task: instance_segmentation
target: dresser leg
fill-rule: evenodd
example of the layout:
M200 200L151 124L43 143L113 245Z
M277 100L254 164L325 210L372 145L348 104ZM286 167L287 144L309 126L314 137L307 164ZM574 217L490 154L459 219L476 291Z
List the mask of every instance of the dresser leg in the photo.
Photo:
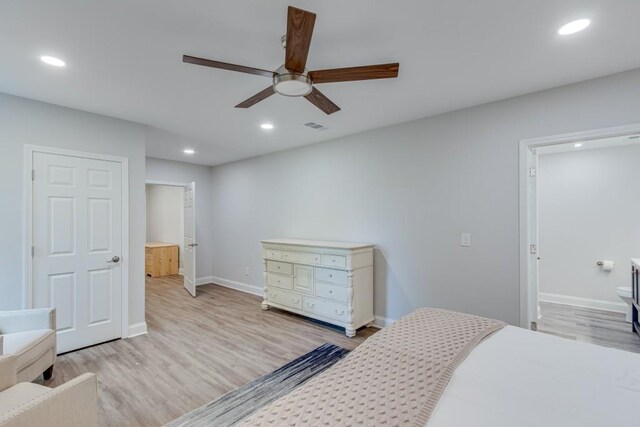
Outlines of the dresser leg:
M269 310L269 305L264 302L261 305L262 310L265 310L263 311Z
M356 333L356 330L352 328L347 327L346 329L345 327L345 332L347 337L351 338L355 337Z

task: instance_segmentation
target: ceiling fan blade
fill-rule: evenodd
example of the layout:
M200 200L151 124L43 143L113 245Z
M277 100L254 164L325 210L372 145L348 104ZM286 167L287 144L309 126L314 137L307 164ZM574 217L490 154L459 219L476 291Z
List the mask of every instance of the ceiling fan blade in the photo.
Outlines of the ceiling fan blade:
M325 83L342 82L362 80L393 78L397 78L399 67L399 63L390 63L388 64L382 64L362 66L312 71L308 73L313 83Z
M305 98L328 115L329 115L340 110L340 108L318 90L315 88L313 88L312 92L305 96Z
M316 14L290 6L288 6L288 13L286 39L286 45L285 66L288 70L300 73L304 72L316 18Z
M267 98L275 93L272 85L267 88L237 105L236 104L235 108L248 108L263 100Z
M183 55L183 62L188 63L215 68L223 69L257 75L263 76L271 78L276 74L272 71L255 68L239 65L221 62L202 58L195 57L187 55Z

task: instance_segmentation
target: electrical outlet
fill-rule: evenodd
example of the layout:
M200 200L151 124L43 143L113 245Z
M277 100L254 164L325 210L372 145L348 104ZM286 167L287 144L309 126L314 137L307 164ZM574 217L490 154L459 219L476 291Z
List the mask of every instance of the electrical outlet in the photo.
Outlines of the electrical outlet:
M250 273L250 271L248 267L245 269L245 276L248 277L249 277Z
M462 247L470 247L471 245L471 234L469 233L461 233L461 241L460 243Z

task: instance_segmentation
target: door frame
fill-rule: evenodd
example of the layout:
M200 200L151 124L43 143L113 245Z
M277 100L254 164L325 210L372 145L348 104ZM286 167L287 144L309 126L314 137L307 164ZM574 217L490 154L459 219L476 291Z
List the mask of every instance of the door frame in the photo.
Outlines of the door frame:
M86 152L75 150L24 144L24 169L23 174L24 202L23 211L25 220L24 225L23 255L24 259L24 308L28 309L33 307L33 261L31 250L33 243L33 187L32 174L34 153L51 154L121 163L122 227L122 258L121 269L122 273L121 306L121 338L129 338L129 278L130 274L129 259L130 250L129 233L129 160L125 157Z
M537 313L533 314L530 309L531 291L531 286L529 271L532 266L529 251L529 244L539 244L536 242L529 241L529 233L531 222L534 217L533 208L529 202L529 187L528 183L529 177L528 165L529 157L529 150L533 148L590 140L640 134L640 123L627 125L595 129L591 130L519 140L519 247L520 273L519 277L520 285L520 326L530 330L530 323Z
M149 179L145 180L145 186L148 185L156 185L176 187L180 187L185 188L191 184L189 183L185 183L169 181L156 180L152 179ZM183 268L179 268L179 274L183 274ZM146 198L145 200L145 208L146 206ZM183 226L184 224L184 217L183 219ZM181 247L182 247L184 243L183 241ZM146 216L145 219L146 221Z

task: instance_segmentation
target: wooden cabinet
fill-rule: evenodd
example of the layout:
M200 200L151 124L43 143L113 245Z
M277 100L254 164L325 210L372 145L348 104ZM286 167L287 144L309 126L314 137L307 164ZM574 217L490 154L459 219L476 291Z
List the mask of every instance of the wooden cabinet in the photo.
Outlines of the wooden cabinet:
M163 243L147 243L145 246L145 271L147 276L154 277L158 277L178 274L179 268L179 246L175 244Z
M261 307L265 310L272 306L343 327L348 337L354 337L356 329L373 321L373 245L367 244L286 239L262 240L264 263L264 300Z

